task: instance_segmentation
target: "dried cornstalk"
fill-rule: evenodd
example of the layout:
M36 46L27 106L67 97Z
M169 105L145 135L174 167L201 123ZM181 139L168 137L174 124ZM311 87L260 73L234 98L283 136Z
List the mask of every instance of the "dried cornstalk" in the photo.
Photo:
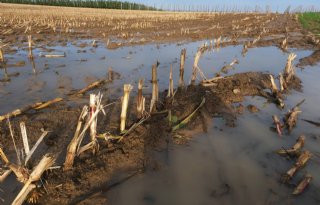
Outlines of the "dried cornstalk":
M143 83L143 79L140 79L138 85L138 89L137 104L137 110L138 118L141 118L143 114L145 111L145 97L143 97L142 93Z
M47 155L45 155L38 164L33 170L30 175L27 181L24 186L15 199L12 204L13 205L21 205L26 199L28 195L36 186L34 183L40 180L41 177L44 172L45 171L54 164L55 160L55 158L51 156Z
M181 50L180 61L180 67L179 82L179 87L183 87L184 85L184 70L185 64L186 54L186 50L185 48Z
M215 39L214 38L214 43L216 48L219 48L221 43L221 35L219 38Z
M38 102L34 104L27 106L26 107L21 109L17 109L9 113L0 116L0 122L11 117L14 117L22 114L31 109L33 109L37 110L45 108L55 103L59 102L63 100L62 98L55 98L55 99L47 101L48 102Z
M172 97L174 93L173 82L172 65L170 67L169 82L168 92L167 97Z
M90 114L89 116L92 121L91 125L90 126L90 138L92 143L93 153L94 154L96 154L98 151L98 143L96 138L97 132L97 117L93 118L93 114L94 114L97 108L97 96L94 94L90 94L90 100L89 104L90 108ZM92 118L94 119L91 119Z
M282 149L276 152L280 155L284 155L297 156L299 155L301 150L305 143L305 136L301 135L296 141L296 142L293 146L292 148L288 149Z
M280 121L277 115L273 115L272 117L274 124L276 127L277 133L280 135L278 136L282 136L282 128L283 126Z
M201 76L204 79L202 80L207 80L203 73L199 67L198 64L201 56L204 51L205 51L206 47L204 46L203 46L199 48L195 56L194 62L192 75L191 80L191 84L194 84L196 79L197 73L198 72L199 72Z
M99 92L98 96L99 96L98 98L95 112L93 113L91 117L89 117L89 121L86 122L83 129L79 135L79 141L77 149L77 155L80 155L81 143L85 135L86 131L90 126L94 119L96 118L100 111L102 111L105 115L104 108L105 107L112 104L114 103L111 103L105 106L101 105L102 94L101 96ZM93 143L91 142L88 144L93 145ZM86 144L85 146L87 146Z
M62 58L66 57L66 53L64 52L62 53L56 53L44 54L40 55L46 58Z
M77 153L78 156L84 152L90 149L95 147L95 146L99 144L95 143L93 142L95 141L92 141L87 144L79 148L78 152ZM95 153L97 152L93 153L93 154L97 154Z
M298 170L305 166L307 162L308 162L312 155L311 152L307 151L304 151L299 157L296 162L294 166L289 170L288 170L284 176L283 180L285 181L283 182L286 182L290 180Z
M16 198L14 202L13 201L12 205L19 205L23 204L23 203L27 198L30 192L36 188L36 185L34 184L29 184L27 187L20 191L24 191L20 194L19 192L19 195L17 197L19 196L19 198Z
M158 102L159 94L158 86L157 71L157 65L155 64L153 65L152 66L152 97L150 105L150 112L152 112L156 107L156 103Z
M1 177L1 181L4 181L6 178L11 172L11 171L14 172L17 178L17 180L23 183L27 181L26 180L28 177L28 171L24 167L10 163L7 157L3 151L1 147L0 150L0 156L2 160L3 160L5 165L11 169L9 170L7 170Z
M88 113L88 106L84 106L81 113L79 118L78 121L75 133L72 140L71 141L67 148L67 153L64 165L64 171L69 170L72 168L75 156L77 155L77 149L80 142L80 131L84 122L85 118Z
M286 83L289 83L292 78L295 74L295 72L293 64L293 60L297 57L296 54L292 53L290 53L288 57L286 66L284 72L284 78Z
M239 63L238 59L234 59L229 65L231 67L232 67L236 64L240 64Z
M40 105L34 108L35 110L39 110L47 107L58 102L62 101L64 99L60 98L55 98L55 99L47 101L48 102L43 103Z
M94 48L98 47L96 40L93 40L92 45L92 47L96 47Z
M283 92L286 88L287 90L287 85L286 84L282 73L279 73L279 77L280 87L280 91Z
M256 38L255 38L251 44L251 46L255 44L260 40L261 36L260 35Z
M298 185L295 189L292 194L294 195L298 195L302 193L310 183L311 182L313 178L310 174L306 174L304 178Z
M21 109L17 109L15 110L10 113L8 113L4 115L0 116L0 121L2 121L11 117L14 117L20 115L25 112L38 106L42 104L43 103L36 103L34 104Z
M1 63L5 62L4 53L2 48L0 48L0 62L3 62Z
M34 152L40 144L44 138L49 132L47 131L42 130L43 132L42 134L37 141L30 151L26 156L25 161L25 165L27 165L27 164Z
M287 49L288 38L286 37L281 43L280 47L284 50L288 50Z
M25 122L20 122L20 126L22 139L25 152L26 157L28 155L30 151L28 139L26 129Z
M34 58L32 50L32 43L33 45L32 36L30 35L28 35L28 46L29 52L28 56L31 60L32 59Z
M125 84L124 87L124 95L122 101L122 107L120 119L121 119L120 126L120 131L121 133L125 131L126 124L127 112L129 100L130 93L133 88L130 84Z
M296 126L298 114L301 113L301 112L298 107L295 107L295 108L291 110L286 114L285 119L285 124L289 132L291 132L292 129Z
M227 78L229 77L217 76L219 77L214 77L210 79L204 80L201 82L203 85L207 84L216 83L216 81Z
M21 161L19 155L19 153L16 147L14 137L13 139L13 134L10 122L9 120L9 126L10 132L12 136L16 152L17 152L18 164L18 165L9 162L9 161L4 154L1 148L0 153L0 154L3 159L4 160L6 165L10 168L2 177L1 175L1 181L3 180L13 171L17 177L18 181L25 183L29 175L28 174L28 170L24 167L21 165ZM23 141L24 146L25 150L25 156L24 165L26 165L29 160L38 146L46 135L47 135L48 131L43 131L43 133L32 148L33 149L29 150L28 138L27 137L26 130L24 122L21 122L20 124Z
M16 176L18 181L22 183L26 183L27 179L28 181L29 174L29 170L26 168L22 166L11 163L7 164L7 165L10 169L11 170L13 171Z
M221 70L223 73L227 73L229 69L235 68L234 67L234 65L239 63L240 62L236 59L235 59L228 65L226 65L221 68Z
M75 95L82 95L86 92L94 88L99 86L105 82L105 80L100 80L95 82L94 82L86 87L77 92Z
M282 96L278 89L276 84L275 83L273 76L274 75L269 75L270 77L271 85L272 85L271 89L272 95L271 95L276 104L280 106L282 108L284 108L285 105L283 101Z
M306 136L303 135L299 136L299 137L296 141L296 142L292 148L292 150L296 150L295 151L299 150L304 146L305 142L305 137Z
M12 172L12 170L6 170L0 177L0 183L2 183Z
M287 182L293 177L298 170L299 169L295 166L294 166L288 170L283 176L282 181L286 183Z
M204 51L200 48L199 48L195 56L193 68L192 78L191 81L194 82L196 78L198 64L201 56L203 52Z
M245 56L248 51L248 46L246 42L243 46L242 53L241 51L242 56Z
M0 156L4 163L4 164L8 164L9 162L8 158L7 157L3 151L3 150L0 146Z
M278 91L277 85L275 83L273 75L269 75L272 87L272 93L277 93Z
M295 166L299 167L300 168L304 167L308 161L311 157L312 155L310 151L304 151L299 157L296 163L295 162Z

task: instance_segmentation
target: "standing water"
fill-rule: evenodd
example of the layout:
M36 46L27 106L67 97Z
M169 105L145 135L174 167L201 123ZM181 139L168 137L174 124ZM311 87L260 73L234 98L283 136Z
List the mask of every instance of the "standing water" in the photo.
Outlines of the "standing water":
M242 115L237 116L236 127L232 128L226 126L224 120L220 118L209 119L207 133L195 133L190 142L185 146L170 144L165 158L159 161L159 170L148 171L132 178L106 192L98 193L102 197L107 197L109 204L117 205L128 204L134 205L149 204L259 204L320 204L320 193L316 190L320 187L319 166L319 151L320 141L319 128L300 120L291 134L280 137L270 129L272 125L272 114L283 116L287 110L303 99L307 100L301 107L302 112L299 118L320 121L318 104L320 100L318 79L320 75L319 65L297 70L297 75L302 80L303 92L291 91L284 103L288 106L283 110L279 110L275 105L260 97L247 97L243 103L245 107L250 104L255 105L260 111L253 114L246 110ZM39 101L49 100L58 97L65 97L70 91L84 87L88 84L99 79L105 78L109 66L120 75L120 79L111 84L106 85L106 92L109 97L117 98L121 94L122 83L130 83L137 87L138 78L145 78L145 83L151 79L151 65L158 60L160 64L158 71L159 84L161 91L168 87L169 68L172 63L174 70L174 78L178 80L180 51L183 47L187 49L185 76L186 82L190 79L194 56L201 41L179 45L173 44L149 45L122 48L114 50L109 50L101 46L96 49L87 47L81 48L72 44L65 46L46 47L55 51L66 53L67 58L51 59L36 57L35 61L36 73L33 73L32 66L26 59L27 52L21 52L7 56L9 62L26 61L26 66L9 68L9 73L20 72L20 76L12 78L10 83L2 83L0 90L0 112L5 113L11 110ZM252 71L261 71L276 75L284 69L288 55L275 47L251 48L245 56L241 55L242 46L230 46L221 49L207 52L201 57L199 66L207 77L211 78L224 66L236 59L240 62L229 71L228 75L236 73ZM306 135L305 149L311 151L314 155L308 165L295 176L290 185L280 183L281 177L295 162L279 156L275 152L283 147L290 148L301 133ZM307 190L300 196L294 198L291 194L295 186L303 177L307 173L311 174L314 178ZM296 61L311 54L313 51L292 49L298 56ZM151 93L151 84L146 83L145 93ZM43 50L39 48L34 51L35 55L40 54ZM179 83L175 80L175 87Z

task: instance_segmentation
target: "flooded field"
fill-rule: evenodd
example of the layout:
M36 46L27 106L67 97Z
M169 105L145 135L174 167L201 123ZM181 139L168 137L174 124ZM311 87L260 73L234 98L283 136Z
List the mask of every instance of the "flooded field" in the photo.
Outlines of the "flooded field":
M58 12L58 7L47 8L50 16L39 7L17 6L0 4L0 24L0 67L0 204L20 204L27 203L50 204L110 204L114 205L190 204L319 204L320 172L320 119L319 110L320 42L313 34L302 29L295 14L221 13L129 12L125 13L99 10L65 8ZM29 18L14 14L19 10ZM84 12L85 18L81 17L80 12Z
M62 46L58 46L39 48L34 49L34 69L32 62L28 59L27 50L22 50L17 53L7 55L8 63L8 74L20 74L11 78L11 82L1 82L0 112L4 114L8 111L39 101L49 100L56 97L62 97L74 90L80 89L99 79L106 78L110 66L116 72L120 74L120 79L111 84L106 85L103 89L108 89L108 96L119 97L122 89L120 85L126 83L130 83L136 86L138 81L141 77L146 81L150 80L151 76L151 66L158 60L160 63L158 71L159 81L159 86L162 91L168 87L170 65L173 65L173 74L177 79L179 75L180 51L185 47L187 51L185 73L186 81L191 80L192 67L195 55L199 46L206 41L181 44L155 44L139 46L126 47L110 50L105 48L104 44L99 44L98 48L93 48L89 45L93 42L88 40ZM202 57L199 65L208 78L213 77L224 66L230 63L235 59L239 60L239 65L228 71L228 75L241 72L256 71L268 72L271 74L276 74L282 71L286 64L288 53L284 53L276 47L251 48L245 56L241 56L242 45L237 46L229 46L222 49L206 52ZM49 50L53 53L66 53L66 58L49 58L39 57L44 54ZM298 59L311 55L313 51L297 49L291 50L298 55ZM151 84L146 84L145 93L152 93ZM22 66L13 66L20 62L24 62ZM88 45L85 47L80 47L76 45ZM175 88L178 84L177 80L175 80ZM300 73L308 72L307 69ZM4 73L2 73L2 80L4 77Z
M259 204L319 204L320 196L317 191L320 185L320 179L316 176L319 171L319 128L300 120L292 133L280 137L269 128L273 125L271 115L276 114L280 116L302 99L307 99L301 107L302 112L299 118L319 121L318 104L320 97L317 93L318 85L317 79L320 74L319 65L315 66L308 66L303 69L297 69L297 74L302 81L302 91L292 91L286 96L285 103L287 107L283 110L278 109L275 105L260 97L246 97L243 106L254 105L260 110L256 113L250 113L246 108L243 114L239 114L235 123L237 127L229 128L221 117L207 118L207 132L190 131L193 138L185 145L177 145L169 143L166 150L160 152L156 160L157 166L156 170L149 170L132 178L108 191L99 191L89 197L100 198L106 198L109 204L208 204L212 203L227 204L235 203L244 204L250 203ZM8 74L19 72L18 76L11 77L11 81L2 83L0 103L2 113L39 101L43 101L59 97L66 97L70 91L82 88L99 79L106 77L110 66L120 77L118 79L99 88L106 96L116 99L122 95L122 84L130 83L137 88L137 79L144 78L145 82L144 93L151 94L152 90L149 81L151 77L151 66L156 60L160 62L158 71L159 87L162 92L167 88L169 81L168 77L170 65L173 65L173 77L177 79L179 75L179 56L181 49L186 48L187 52L186 58L185 77L187 84L191 76L193 60L198 48L203 42L194 42L181 44L156 44L128 47L111 50L99 45L97 49L90 46L80 48L75 45L58 46L45 48L60 53L65 52L66 57L54 59L37 57L44 51L40 48L34 50L35 58L34 63L35 69L27 58L27 52L24 51L7 56L9 64L21 61L25 61L25 66L8 68ZM239 61L226 75L254 71L259 71L277 75L285 66L289 52L297 53L296 65L299 60L312 54L311 50L291 49L286 53L276 47L261 47L249 49L245 56L241 55L242 45L226 47L205 52L200 61L199 66L208 78L213 77L221 68L235 59ZM275 152L283 147L290 148L301 133L306 136L305 149L310 150L314 155L306 168L301 171L289 185L280 184L280 177L290 168L294 161L279 156ZM290 196L293 188L303 177L304 173L309 173L315 178L309 188L302 196L296 197ZM12 187L9 195L6 182L2 188L4 192L1 196L6 202L11 201L18 189ZM74 106L86 102L87 97L66 102ZM179 86L175 79L174 87Z

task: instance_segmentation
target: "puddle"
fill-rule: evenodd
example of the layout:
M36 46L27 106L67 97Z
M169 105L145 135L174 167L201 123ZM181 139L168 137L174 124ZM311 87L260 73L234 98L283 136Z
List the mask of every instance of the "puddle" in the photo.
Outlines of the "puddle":
M239 116L235 128L225 127L225 123L219 118L214 118L209 124L208 132L194 137L187 146L170 145L166 159L162 163L161 169L157 171L148 171L129 180L106 193L102 193L108 200L109 204L119 205L124 204L264 204L320 204L320 195L317 191L320 186L320 179L317 174L320 170L318 157L314 157L302 171L294 178L293 182L298 182L306 171L315 177L311 185L302 196L294 197L290 195L292 188L279 183L280 175L288 170L293 163L273 153L282 147L290 147L301 133L306 135L306 143L305 148L313 153L319 153L319 129L301 120L291 134L280 137L270 130L272 123L271 114L283 115L287 110L281 111L261 97L247 97L244 105L253 104L259 108L260 112L253 114L246 110L244 114ZM43 49L34 49L36 74L34 74L32 64L28 61L26 50L6 56L11 62L26 61L26 67L8 67L8 73L19 72L19 77L13 77L9 83L0 83L0 113L4 113L38 101L43 101L59 97L65 97L67 93L74 89L79 89L99 79L105 78L109 67L121 75L120 79L104 86L107 90L106 95L111 98L118 98L122 93L122 83L131 83L137 88L138 78L144 78L146 83L145 93L151 93L151 65L158 60L160 64L158 69L159 87L161 91L168 87L169 66L173 65L174 70L175 88L178 83L180 52L182 48L187 48L187 54L185 72L185 82L189 81L195 53L202 42L194 42L181 45L171 44L149 45L119 48L115 50L110 50L99 44L98 48L85 47L81 48L74 45L47 47L57 52L66 52L66 58L53 59L37 57ZM211 79L223 66L232 62L235 58L239 60L234 69L229 70L228 75L241 72L254 71L262 71L277 75L285 66L288 54L275 47L255 48L249 49L245 57L241 55L242 46L230 46L222 49L207 52L202 56L199 65L207 77ZM291 91L284 103L290 108L305 97L306 101L301 107L302 111L300 118L320 121L318 104L320 101L318 78L320 71L319 66L307 67L303 70L297 69L297 75L301 78L303 86L303 92ZM313 51L293 49L289 51L297 54L297 60L310 55ZM20 188L11 186L11 191L16 192Z

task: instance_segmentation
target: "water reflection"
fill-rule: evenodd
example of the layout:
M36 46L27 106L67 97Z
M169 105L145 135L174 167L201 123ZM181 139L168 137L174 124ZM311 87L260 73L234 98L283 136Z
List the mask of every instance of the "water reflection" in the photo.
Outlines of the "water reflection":
M36 74L37 73L36 68L36 67L35 63L34 58L31 58L30 60L32 67L33 74Z

